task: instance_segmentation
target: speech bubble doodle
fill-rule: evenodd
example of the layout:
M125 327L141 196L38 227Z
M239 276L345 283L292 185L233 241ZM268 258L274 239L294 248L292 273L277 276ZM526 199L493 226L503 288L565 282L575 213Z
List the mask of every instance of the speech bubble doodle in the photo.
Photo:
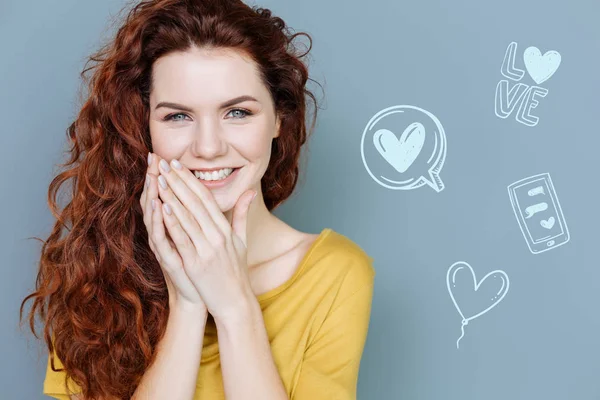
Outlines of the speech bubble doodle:
M538 186L528 191L528 196L534 196L540 194L545 194L543 186Z
M510 282L507 274L501 270L495 270L485 275L478 283L473 269L467 262L459 261L451 265L447 272L447 288L455 307L462 318L461 330L461 334L456 343L458 349L460 340L464 337L464 327L471 321L485 314L501 302L508 291ZM479 292L483 285L487 291L483 290ZM462 294L461 301L456 299ZM471 311L464 311L468 309Z
M364 129L361 141L361 154L364 166L371 177L383 187L396 190L411 190L427 185L437 192L444 190L444 184L439 176L445 160L447 149L445 130L439 120L431 113L419 107L408 105L398 105L386 108L380 111L371 118ZM402 132L398 138L396 132Z
M532 217L537 213L548 209L548 205L545 201L541 203L536 204L526 207L524 211L526 215L525 218L528 219Z

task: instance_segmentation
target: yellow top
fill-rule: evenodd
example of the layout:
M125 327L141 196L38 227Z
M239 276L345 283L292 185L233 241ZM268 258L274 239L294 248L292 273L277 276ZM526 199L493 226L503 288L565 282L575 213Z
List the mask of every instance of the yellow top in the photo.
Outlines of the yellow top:
M326 227L304 256L293 276L282 285L258 296L275 363L290 399L307 400L345 400L356 399L358 373L369 324L375 273L372 258L350 239ZM205 330L201 362L194 400L225 400L221 372L216 329L213 319L209 318ZM42 393L55 398L69 400L64 385L65 372L53 372L48 361L47 371ZM82 390L70 380L69 385L76 394ZM55 367L62 368L60 361L55 356Z

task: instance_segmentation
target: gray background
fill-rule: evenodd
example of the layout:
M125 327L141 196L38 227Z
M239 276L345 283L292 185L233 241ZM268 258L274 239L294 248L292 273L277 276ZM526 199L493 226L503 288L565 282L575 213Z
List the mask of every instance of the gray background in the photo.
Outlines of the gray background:
M368 2L264 0L258 3L273 10L297 31L306 31L314 37L310 76L325 85L325 97L313 86L323 105L297 193L275 213L298 229L315 233L328 226L352 239L374 258L377 272L370 329L359 376L359 399L474 400L600 399L600 265L597 254L600 225L597 162L600 143L597 119L600 103L600 26L597 22L600 6L597 0L557 1L418 1L376 0ZM75 116L79 75L86 57L108 32L108 21L125 3L121 1L31 1L3 0L0 4L0 43L1 191L2 225L0 247L3 261L0 343L2 357L1 399L41 399L47 354L33 338L18 329L18 305L33 286L40 245L27 236L46 237L53 222L46 205L46 192L56 164L62 160L66 128ZM361 137L370 118L384 108L404 104L420 107L434 114L442 122L448 143L446 160L440 175L446 188L438 193L428 187L408 191L386 189L370 177L361 158ZM535 45L543 52L557 50L563 61L554 76L540 85L550 91L532 113L541 119L536 127L525 126L511 117L502 120L494 114L494 96L506 47L513 41L518 43L516 66L523 69L523 49ZM572 237L568 243L539 254L529 252L508 198L507 186L520 179L544 172L550 173ZM471 264L478 278L499 268L510 276L510 291L495 308L469 323L457 350L461 319L448 293L445 276L449 266L460 260ZM534 83L526 73L523 83Z

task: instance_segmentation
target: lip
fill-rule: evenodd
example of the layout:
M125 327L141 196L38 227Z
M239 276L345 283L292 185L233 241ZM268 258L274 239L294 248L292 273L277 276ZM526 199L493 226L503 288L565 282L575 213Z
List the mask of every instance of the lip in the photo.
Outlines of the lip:
M211 172L218 171L224 169L235 169L240 167L233 167L229 166L231 167L221 167L205 169L200 168L198 169L191 168L187 167L192 171Z
M234 180L238 173L241 168L236 168L228 177L222 180L212 181L203 180L199 178L197 178L200 182L208 188L212 189L213 188L217 188L228 185L230 182Z

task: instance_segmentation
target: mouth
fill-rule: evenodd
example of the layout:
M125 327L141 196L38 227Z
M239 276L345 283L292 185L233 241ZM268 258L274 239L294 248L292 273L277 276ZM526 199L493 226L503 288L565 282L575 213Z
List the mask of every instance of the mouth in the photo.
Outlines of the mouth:
M221 170L215 171L208 173L200 172L196 170L192 171L197 178L205 185L208 187L218 187L226 185L232 181L236 176L241 167L235 168L225 168Z

